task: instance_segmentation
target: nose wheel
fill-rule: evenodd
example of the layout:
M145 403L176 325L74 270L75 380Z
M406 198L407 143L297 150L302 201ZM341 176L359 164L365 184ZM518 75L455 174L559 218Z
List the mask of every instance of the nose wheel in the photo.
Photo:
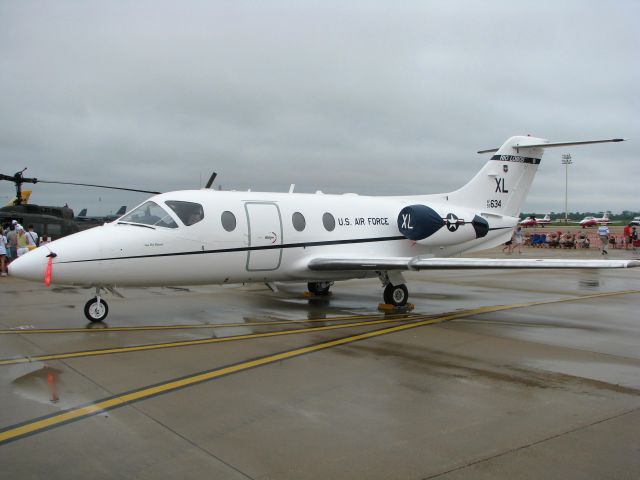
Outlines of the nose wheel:
M107 317L109 310L107 303L98 295L95 295L97 296L88 301L85 305L84 309L84 313L87 319L92 322L101 322Z

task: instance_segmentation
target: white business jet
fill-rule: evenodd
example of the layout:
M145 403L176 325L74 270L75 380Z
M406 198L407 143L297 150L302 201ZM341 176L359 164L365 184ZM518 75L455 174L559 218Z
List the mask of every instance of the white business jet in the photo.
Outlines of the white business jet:
M371 197L348 194L342 195L216 191L212 189L177 191L156 195L113 222L62 238L31 251L9 264L10 276L48 283L95 287L96 296L87 302L84 311L90 321L101 321L107 316L108 307L100 291L129 286L157 286L259 282L308 282L309 292L326 296L333 281L377 276L384 286L384 302L396 306L406 305L408 296L402 271L435 269L522 268L615 268L637 266L639 262L610 260L502 259L446 258L462 253L494 247L508 240L518 222L521 206L532 182L545 148L622 141L618 139L556 143L527 136L514 136L499 148L477 152L494 154L480 171L463 187L453 192L433 195Z

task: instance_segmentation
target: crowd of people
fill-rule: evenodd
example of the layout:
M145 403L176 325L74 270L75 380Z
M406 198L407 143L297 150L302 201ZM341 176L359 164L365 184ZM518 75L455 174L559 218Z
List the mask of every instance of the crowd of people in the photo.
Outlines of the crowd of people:
M7 268L9 263L13 260L21 256L30 250L38 247L40 243L40 239L38 233L33 230L33 226L29 225L27 230L14 219L10 224L0 227L0 276L7 276Z
M522 254L522 246L528 246L542 248L567 248L571 249L580 248L591 248L593 239L590 239L588 234L583 231L577 233L569 231L564 233L560 231L544 233L524 233L522 227L518 226L514 231L511 239L504 244L502 251L510 254L516 251ZM617 248L632 249L636 253L640 245L638 235L637 227L632 225L628 225L624 228L622 237L617 239L615 236L611 235L608 226L602 225L598 228L596 241L599 240L599 245L592 245L600 249L602 255L607 255L609 248Z

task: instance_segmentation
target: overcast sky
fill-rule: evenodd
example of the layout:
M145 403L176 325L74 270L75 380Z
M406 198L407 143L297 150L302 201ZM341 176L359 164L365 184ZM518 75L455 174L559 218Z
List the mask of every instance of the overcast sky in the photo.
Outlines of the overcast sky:
M47 1L0 1L0 173L11 174L27 166L25 174L43 179L106 184L165 191L201 187L214 170L223 189L287 191L291 182L303 192L382 194L436 193L454 190L471 178L489 156L475 154L478 149L496 147L513 134L530 134L554 141L623 137L632 139L624 143L548 150L522 211L564 211L565 171L560 155L570 152L574 163L569 168L569 210L639 210L638 193L640 134L640 1L589 1L325 1ZM142 202L148 195L37 184L30 201L43 204L67 203L77 211L87 207L90 214L103 214ZM12 184L1 182L0 201L3 205L14 193Z

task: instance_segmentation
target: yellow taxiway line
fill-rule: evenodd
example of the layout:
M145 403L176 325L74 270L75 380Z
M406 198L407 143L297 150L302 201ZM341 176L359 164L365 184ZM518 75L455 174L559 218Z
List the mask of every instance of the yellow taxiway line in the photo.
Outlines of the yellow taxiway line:
M430 319L420 320L336 339L261 357L198 373L118 395L41 418L27 421L20 424L9 426L0 430L0 445L6 443L100 413L122 407L132 403L225 376L307 354L355 342L424 326L448 321L469 316L526 307L619 295L640 293L640 291L630 291L603 293L556 300L532 302L518 304L482 307L445 315Z
M39 329L31 328L22 328L0 329L0 335L23 334L49 334L72 333L99 333L149 331L178 330L222 328L233 327L241 327L262 326L327 322L347 321L363 319L408 319L411 317L416 317L416 314L408 313L399 313L401 314L385 315L376 314L374 315L356 315L321 318L301 320L281 320L214 324L158 325L109 327L99 328L84 327Z
M425 320L426 316L415 314L402 314L389 316L334 317L338 320L346 322L349 318L362 321L319 327L312 327L272 332L268 332L184 341L162 343L72 352L0 359L0 366L55 360L126 353L202 345L226 342L296 334L365 326L400 321ZM525 303L506 306L508 309L594 298L635 293L640 293L636 290L614 292L606 292L576 297ZM476 309L461 311L464 316L487 312L480 312ZM227 326L251 326L247 323L230 324L219 324L220 327ZM288 324L307 323L311 320L282 322ZM275 322L259 322L259 326L279 324ZM501 306L489 307L494 311L503 307ZM132 328L136 329L145 327L119 327L123 329ZM65 331L63 328L55 331ZM106 331L113 331L111 328Z
M382 324L409 320L423 319L427 317L413 315L402 318L386 318L344 323L333 325L318 327L299 328L295 329L221 337L143 345L81 351L53 354L38 355L26 357L0 359L0 366L54 360L115 354L193 346L234 341L296 334L325 331Z
M128 404L197 384L253 368L266 365L310 353L382 335L430 324L438 323L473 314L484 313L510 308L508 307L486 307L426 320L418 321L359 334L344 337L339 339L290 350L191 375L183 378L162 383L157 385L118 395L83 406L78 407L43 418L30 421L0 430L0 445L13 440L67 423L91 416L101 412L121 407Z

